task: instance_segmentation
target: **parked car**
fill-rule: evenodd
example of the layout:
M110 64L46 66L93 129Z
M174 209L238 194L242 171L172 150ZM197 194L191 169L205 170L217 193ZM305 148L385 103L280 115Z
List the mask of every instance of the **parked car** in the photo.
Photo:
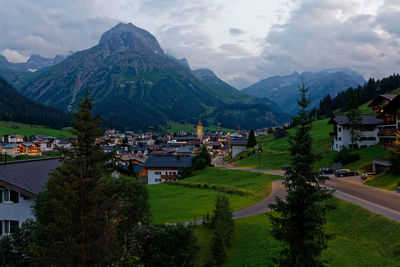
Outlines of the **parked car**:
M375 175L375 174L371 172L369 173L362 173L360 176L361 179L364 180L365 180L373 175Z
M320 168L320 174L323 175L330 174L334 174L334 170L331 168Z
M356 172L354 172L349 169L339 169L335 171L335 177L354 176L359 174Z

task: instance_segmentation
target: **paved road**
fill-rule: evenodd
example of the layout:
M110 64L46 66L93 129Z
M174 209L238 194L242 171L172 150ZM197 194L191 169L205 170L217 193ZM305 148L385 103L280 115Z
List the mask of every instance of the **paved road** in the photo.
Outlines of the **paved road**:
M398 193L363 185L359 176L352 176L350 177L335 178L333 177L326 181L325 185L330 188L335 189L335 196L339 198L353 203L363 207L371 211L384 216L395 221L400 222L400 194ZM234 218L239 218L251 216L269 211L268 205L274 202L275 197L278 196L282 198L285 194L284 188L280 181L272 182L272 192L267 198L251 206L238 211L234 212ZM213 162L215 166L235 170L258 171L258 169L236 167L224 164L221 157L217 157ZM263 170L262 168L261 172L283 176L285 172L278 170Z

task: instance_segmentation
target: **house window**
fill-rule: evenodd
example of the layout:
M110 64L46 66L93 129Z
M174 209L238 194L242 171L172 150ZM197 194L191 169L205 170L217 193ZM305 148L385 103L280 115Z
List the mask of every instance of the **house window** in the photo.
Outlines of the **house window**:
M3 188L4 189L0 189L0 203L4 202L7 203L19 203L19 193L9 189Z
M0 221L0 234L9 234L14 232L19 226L19 222L14 220L3 220L5 221ZM1 227L2 226L4 227Z
M341 137L338 137L339 141L341 141Z
M338 127L338 131L341 132L342 131L342 127Z

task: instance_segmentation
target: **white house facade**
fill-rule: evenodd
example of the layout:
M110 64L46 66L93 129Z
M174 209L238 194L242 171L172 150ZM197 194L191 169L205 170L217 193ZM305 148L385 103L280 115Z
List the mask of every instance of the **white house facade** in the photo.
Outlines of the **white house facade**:
M346 115L336 115L327 123L332 124L335 130L329 134L333 137L332 146L332 150L339 151L346 147L347 148L351 148L353 144L351 136L351 130L350 125L348 119ZM382 122L373 115L362 115L362 121L361 125L362 130L358 131L359 138L354 142L354 146L358 148L367 147L375 145L379 143L378 133L379 133L378 125Z
M190 156L155 154L151 153L147 159L143 166L147 175L147 184L155 184L167 181L174 181L178 179L178 170L181 168L187 168L192 166L192 157Z
M47 181L50 171L61 165L58 159L51 158L53 159L46 159L24 160L5 163L0 163L0 235L10 234L25 221L28 219L34 219L31 208L35 201L37 195L43 188Z

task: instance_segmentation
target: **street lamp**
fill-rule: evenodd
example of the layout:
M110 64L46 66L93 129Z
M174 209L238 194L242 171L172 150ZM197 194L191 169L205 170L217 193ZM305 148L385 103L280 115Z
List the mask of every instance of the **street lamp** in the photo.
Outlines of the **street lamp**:
M259 157L259 173L260 171L260 157L262 150L261 145L260 144L258 149Z

